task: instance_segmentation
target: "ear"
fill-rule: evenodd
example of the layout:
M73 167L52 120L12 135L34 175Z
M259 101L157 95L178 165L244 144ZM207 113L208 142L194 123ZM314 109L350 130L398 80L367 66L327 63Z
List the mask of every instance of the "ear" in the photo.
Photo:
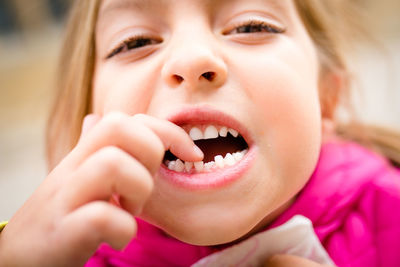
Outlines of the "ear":
M347 87L347 77L344 72L340 69L335 68L333 69L327 69L322 71L320 75L319 88L319 94L322 118L327 119L334 120L335 112L341 95L343 94Z
M338 135L336 133L336 126L335 122L331 119L326 118L322 118L321 125L321 142L322 144L331 142L339 139Z
M335 118L335 112L339 102L341 95L345 93L347 88L347 77L345 74L345 72L339 69L330 69L322 72L320 77L319 92L321 110L322 122L322 143L330 142L337 139L336 131Z

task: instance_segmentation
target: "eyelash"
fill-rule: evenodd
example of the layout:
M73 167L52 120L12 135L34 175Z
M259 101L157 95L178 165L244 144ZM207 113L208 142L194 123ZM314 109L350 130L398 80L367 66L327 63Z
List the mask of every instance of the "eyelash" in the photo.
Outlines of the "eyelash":
M273 34L277 34L284 33L286 29L276 26L272 25L264 21L251 20L243 23L240 23L234 26L229 30L223 32L223 35L234 34L247 34L254 33L265 32ZM107 55L106 59L109 59L113 57L122 52L140 48L148 45L152 45L161 43L162 39L158 38L150 37L142 35L133 36L123 41Z
M275 34L285 33L285 29L281 27L273 25L267 22L263 21L254 20L250 20L250 21L243 22L233 26L231 29L223 32L224 35L233 34L245 34L256 33L265 32Z
M162 39L141 35L136 35L138 36L133 36L123 41L107 55L106 59L108 59L122 52L125 50L129 51L130 50L137 49L145 46L150 45L158 44L162 42Z

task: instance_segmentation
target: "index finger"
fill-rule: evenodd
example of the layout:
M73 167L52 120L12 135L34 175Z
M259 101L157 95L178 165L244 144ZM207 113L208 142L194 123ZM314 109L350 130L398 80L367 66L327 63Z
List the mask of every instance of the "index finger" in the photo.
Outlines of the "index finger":
M97 151L104 147L113 146L120 148L144 164L153 173L160 165L165 151L169 150L176 156L185 161L194 162L203 160L203 154L186 132L180 127L168 121L142 114L131 116L121 113L114 112L105 116L88 132L83 136L77 146L71 154L69 162L75 165L80 165L84 160Z
M203 152L195 145L193 141L185 131L180 127L166 120L163 120L143 114L138 114L134 116L135 119L140 121L145 125L154 131L159 137L163 143L165 150L170 150L172 154L185 161L192 162L196 162L202 160L204 156Z

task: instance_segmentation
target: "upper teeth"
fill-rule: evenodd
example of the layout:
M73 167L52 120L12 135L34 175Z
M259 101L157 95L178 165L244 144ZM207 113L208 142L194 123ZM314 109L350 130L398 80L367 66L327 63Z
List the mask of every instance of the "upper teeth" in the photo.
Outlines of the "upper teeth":
M189 133L189 135L193 141L198 140L209 139L218 138L218 136L225 137L226 137L228 132L234 137L236 137L239 135L237 131L231 128L228 128L224 126L217 126L209 125L202 128L205 130L203 132L200 127L194 127L190 128ZM218 131L217 127L220 129Z

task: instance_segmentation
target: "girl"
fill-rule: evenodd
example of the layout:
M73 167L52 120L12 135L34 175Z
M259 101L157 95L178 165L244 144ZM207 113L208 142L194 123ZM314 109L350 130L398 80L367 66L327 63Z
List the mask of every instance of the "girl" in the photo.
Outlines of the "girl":
M399 266L400 257L394 249L400 245L400 215L396 212L400 205L400 174L386 159L336 134L335 110L343 95L350 89L344 55L351 17L338 17L346 13L351 16L351 1L289 0L145 0L76 1L63 50L58 97L49 127L49 164L53 168L45 181L5 227L0 239L0 257L2 266L107 266L188 266L208 255L235 244L266 229L273 229L298 214L309 218L321 243L337 266ZM300 257L278 255L262 259L258 264L270 266L319 266L319 264ZM349 127L339 131L349 136ZM388 150L395 159L397 150Z

